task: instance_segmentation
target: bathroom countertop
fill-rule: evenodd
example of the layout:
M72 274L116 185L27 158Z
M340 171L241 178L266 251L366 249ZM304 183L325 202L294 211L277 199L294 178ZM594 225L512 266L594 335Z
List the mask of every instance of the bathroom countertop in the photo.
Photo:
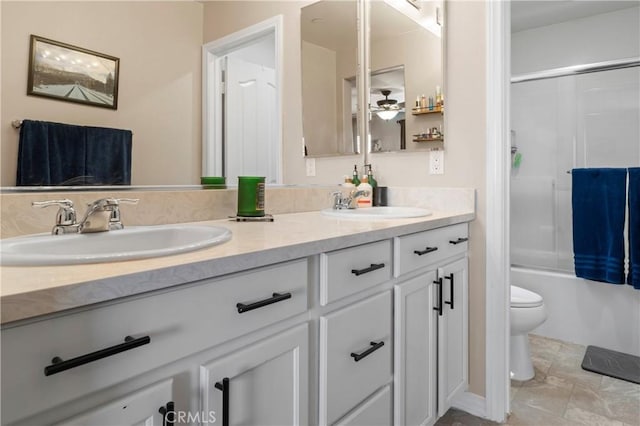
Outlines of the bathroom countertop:
M351 246L473 220L475 216L473 211L443 212L434 211L432 215L426 217L403 219L390 219L375 221L331 218L316 212L295 213L274 215L275 222L237 222L229 220L206 221L193 223L228 227L233 233L232 239L220 245L183 254L147 259L107 263L57 266L26 267L10 266L0 267L0 286L1 324L8 323L125 297L294 259Z

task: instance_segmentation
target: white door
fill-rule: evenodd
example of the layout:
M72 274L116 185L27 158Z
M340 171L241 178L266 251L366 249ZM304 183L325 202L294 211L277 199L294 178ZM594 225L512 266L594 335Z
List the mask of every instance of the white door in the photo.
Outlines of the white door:
M276 89L274 69L251 63L232 56L226 56L224 129L225 133L225 175L229 184L237 183L237 176L266 176L266 183L277 183L280 154L276 137Z
M395 307L394 360L395 365L394 388L395 407L394 414L394 424L411 426L435 424L436 418L436 353L437 349L436 328L436 316L434 316L433 283L436 279L436 270L427 272L396 286L394 292Z
M468 388L468 265L466 257L438 269L438 280L442 280L441 290L442 294L442 315L438 317L438 415L443 416L451 406L454 399Z
M204 413L215 413L218 424L231 425L250 425L269 426L302 425L308 423L307 407L308 367L308 325L304 324L266 339L219 359L215 360L200 367L201 408Z
M115 425L126 426L162 426L168 424L164 420L172 421L177 420L173 406L172 380L169 379L127 395L119 399L75 417L59 423L58 426L67 425L74 425L109 426Z

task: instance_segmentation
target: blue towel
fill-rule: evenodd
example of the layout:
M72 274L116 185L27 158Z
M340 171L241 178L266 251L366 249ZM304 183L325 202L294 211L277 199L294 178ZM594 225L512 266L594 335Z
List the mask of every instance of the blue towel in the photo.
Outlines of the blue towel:
M23 120L20 131L16 185L129 185L131 181L132 132L128 130L81 126L41 121Z
M591 280L619 284L625 284L624 267L624 229L626 194L626 169L600 168L591 169L572 169L572 200L574 260L576 276Z
M640 290L640 168L628 168L629 177L628 192L628 207L629 215L628 219L629 229L629 274L627 280L628 284L633 285L634 288Z

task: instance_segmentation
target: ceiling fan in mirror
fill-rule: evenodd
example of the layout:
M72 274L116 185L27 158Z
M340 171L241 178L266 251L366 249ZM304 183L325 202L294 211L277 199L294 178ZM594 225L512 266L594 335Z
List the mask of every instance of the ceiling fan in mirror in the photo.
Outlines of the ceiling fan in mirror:
M389 99L389 95L391 94L391 90L385 89L381 89L380 92L385 98L381 99L376 102L377 106L373 106L371 109L373 113L374 111L378 117L384 120L390 120L394 118L404 107L404 102L398 103L397 99Z

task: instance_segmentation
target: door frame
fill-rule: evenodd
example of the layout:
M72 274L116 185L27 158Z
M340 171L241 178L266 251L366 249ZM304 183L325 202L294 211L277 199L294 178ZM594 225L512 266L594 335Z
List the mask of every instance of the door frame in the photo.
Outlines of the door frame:
M510 326L509 310L510 306L510 143L509 139L510 117L510 91L511 59L510 50L511 34L510 1L487 1L486 6L486 108L487 113L486 142L486 190L487 194L486 231L486 338L485 417L502 423L510 409L510 368L509 364Z
M202 176L222 176L223 166L223 145L222 86L216 82L221 81L222 70L220 64L220 58L233 51L250 44L266 35L273 33L275 37L275 64L276 104L275 139L278 145L276 183L282 183L283 179L283 113L282 109L283 85L283 15L278 15L203 45L202 52L203 108L202 117Z

